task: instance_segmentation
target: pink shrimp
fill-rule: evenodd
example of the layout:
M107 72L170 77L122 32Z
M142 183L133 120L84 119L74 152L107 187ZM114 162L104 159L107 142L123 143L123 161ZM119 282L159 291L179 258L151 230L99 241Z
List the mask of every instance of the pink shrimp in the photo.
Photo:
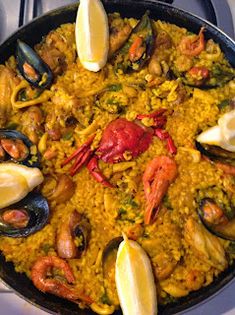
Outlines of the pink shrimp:
M156 208L157 209L169 186L174 180L177 174L177 165L173 159L166 156L158 156L149 162L144 173L143 177L144 193L145 191L146 203L145 216L144 220L145 224L149 224L155 220L157 212Z
M32 268L31 274L32 280L34 284L40 291L50 293L72 301L81 300L87 304L91 304L92 302L91 298L83 294L79 294L71 285L64 283L56 279L51 278L47 278L47 274L54 268L63 270L66 280L70 283L74 283L75 279L72 271L70 267L65 260L62 259L55 256L45 256L39 258L35 263Z

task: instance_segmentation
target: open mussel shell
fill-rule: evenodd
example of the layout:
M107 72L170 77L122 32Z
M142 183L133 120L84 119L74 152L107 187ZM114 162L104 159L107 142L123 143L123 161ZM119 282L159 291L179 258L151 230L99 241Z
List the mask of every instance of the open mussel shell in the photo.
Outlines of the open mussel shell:
M213 145L203 144L196 141L195 144L197 150L201 152L201 154L202 154L207 157L212 161L217 162L221 162L221 163L230 165L235 166L235 152L231 152L223 149L217 146Z
M118 68L119 69L126 73L134 71L139 71L149 60L153 52L155 43L155 38L153 26L151 19L149 17L149 11L146 12L132 31L127 41L123 47L118 51L116 55L117 63L115 68L118 72ZM142 55L140 54L139 58L135 61L131 61L129 57L129 50L132 45L134 41L139 36L143 41L141 46L146 48ZM136 50L138 49L140 48L136 48Z
M24 165L30 167L39 167L40 165L40 156L36 147L25 135L18 131L14 130L0 129L0 144L1 149L5 152L5 155L1 162L12 160L13 161ZM12 140L12 146L17 146L18 144L14 142L20 140L20 145L19 150L24 150L25 155L24 153L23 157L19 158L14 158L11 154L11 149L8 150L8 152L4 150L2 143L1 145L1 140L4 140L2 139L7 139Z
M200 218L204 226L213 234L221 238L232 241L235 241L235 219L234 214L235 210L231 208L230 214L223 208L216 203L213 199L209 198L205 198L201 200L199 205L198 212Z
M0 235L11 237L25 237L40 230L44 227L47 222L49 215L49 207L46 199L39 193L35 192L31 193L22 200L16 204L12 205L6 209L0 209ZM26 226L18 227L14 224L10 223L3 218L5 218L4 214L11 211L15 210L23 213L28 218Z
M103 251L102 256L102 269L104 281L105 296L107 301L105 302L108 304L115 304L114 292L116 291L115 284L115 277L114 279L115 271L115 267L117 254L120 243L123 241L123 237L119 236L121 237L116 237L110 240L106 245Z
M105 275L107 269L109 269L109 266L113 264L115 264L118 248L120 244L123 240L123 237L119 236L121 237L116 237L109 241L105 247L102 254L102 264L104 275Z
M209 75L208 78L200 80L201 81L196 81L192 78L185 72L181 72L177 71L174 67L171 69L173 73L176 78L180 78L183 83L188 86L195 87L202 89L206 89L205 90L223 86L230 81L235 78L235 70L230 66L228 66L214 65L211 70Z
M86 250L90 239L91 227L89 220L85 217L83 216L79 222L74 228L74 234L76 237L80 237L82 239L81 243L78 247L78 249L79 257L82 253L82 252Z
M51 84L53 79L53 75L51 70L49 67L35 51L28 45L22 41L18 40L17 43L17 48L16 53L18 68L21 74L29 83L35 87L43 89L48 88Z
M90 238L91 230L91 226L89 221L83 214L78 213L75 209L71 213L67 213L63 219L60 226L57 231L56 244L57 242L57 252L59 257L67 259L78 258L85 252L88 246Z

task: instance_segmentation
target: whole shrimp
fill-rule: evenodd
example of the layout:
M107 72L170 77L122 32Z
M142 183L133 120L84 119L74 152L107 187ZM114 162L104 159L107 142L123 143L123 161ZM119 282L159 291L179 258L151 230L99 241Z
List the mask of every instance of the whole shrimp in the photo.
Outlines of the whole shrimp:
M72 271L70 267L66 261L55 256L45 256L39 258L35 263L32 268L31 274L32 280L34 284L40 291L45 292L59 296L66 299L71 300L74 302L77 300L81 300L87 304L91 304L92 300L87 296L83 294L79 294L71 285L64 283L56 279L50 278L46 275L54 268L62 270L66 279L70 283L74 283L75 279Z
M143 175L143 181L144 189L146 200L146 207L145 211L144 220L145 224L149 224L153 222L156 218L157 210L156 210L160 204L169 186L174 180L177 174L177 166L175 162L172 158L165 156L156 157L148 163L145 171Z

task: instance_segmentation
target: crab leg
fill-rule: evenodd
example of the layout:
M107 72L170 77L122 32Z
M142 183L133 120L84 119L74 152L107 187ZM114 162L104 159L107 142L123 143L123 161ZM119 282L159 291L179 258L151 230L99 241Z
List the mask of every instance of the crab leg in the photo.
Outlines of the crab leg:
M70 171L70 175L73 176L79 171L82 166L86 164L92 155L93 153L93 151L88 147L89 148L85 148L84 151L80 152L80 153L76 158L75 162L71 168Z
M93 136L92 136L81 146L70 156L64 161L63 161L61 165L62 167L66 165L72 160L76 157L82 152L84 152L85 149L90 146L95 136L94 134Z
M101 172L98 165L98 157L94 155L89 161L87 165L87 168L92 176L94 177L97 182L99 182L105 186L110 188L114 188L114 186L110 183L109 183L105 177Z
M158 117L163 115L167 110L168 109L162 108L150 114L138 114L136 118L140 120L142 120L144 118L152 118L154 119Z
M177 153L177 149L172 138L167 131L164 130L160 128L156 128L155 130L154 128L154 133L160 140L165 141L166 141L166 147L168 151L172 154L176 154Z
M145 118L151 118L155 121L154 122L152 126L152 127L157 128L163 128L165 125L167 121L167 119L165 115L164 114L167 110L163 108L160 109L150 114L140 114L135 117L139 120L141 120Z

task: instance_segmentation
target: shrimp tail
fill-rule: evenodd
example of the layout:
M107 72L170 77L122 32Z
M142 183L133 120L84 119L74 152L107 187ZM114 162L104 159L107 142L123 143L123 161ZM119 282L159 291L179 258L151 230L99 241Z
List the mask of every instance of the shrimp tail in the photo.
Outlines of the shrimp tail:
M144 220L145 224L150 224L150 223L155 221L157 215L160 209L160 204L162 199L167 191L167 190L169 186L169 181L167 180L160 180L156 177L153 182L151 188L151 192L148 197L148 199L146 205Z

